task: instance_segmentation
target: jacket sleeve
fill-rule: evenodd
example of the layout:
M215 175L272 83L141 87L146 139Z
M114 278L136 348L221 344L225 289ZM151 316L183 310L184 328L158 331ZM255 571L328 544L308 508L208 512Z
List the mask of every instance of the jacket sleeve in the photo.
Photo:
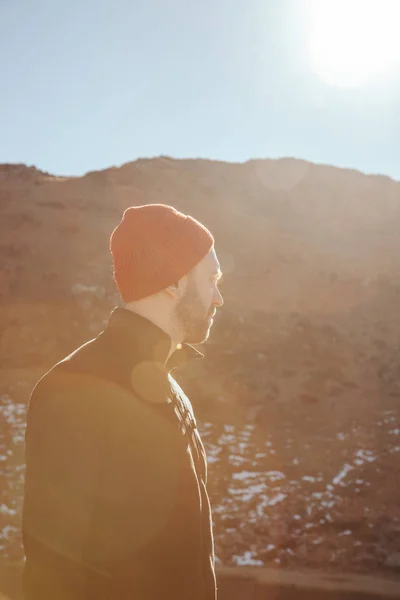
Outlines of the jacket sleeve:
M112 401L105 400L103 431L99 445L98 466L92 501L92 508L87 532L85 549L87 558L100 563L108 563L117 570L126 564L131 571L131 559L157 538L168 523L176 507L180 473L182 465L182 447L173 425L155 411L145 402L118 388L117 394L112 395Z

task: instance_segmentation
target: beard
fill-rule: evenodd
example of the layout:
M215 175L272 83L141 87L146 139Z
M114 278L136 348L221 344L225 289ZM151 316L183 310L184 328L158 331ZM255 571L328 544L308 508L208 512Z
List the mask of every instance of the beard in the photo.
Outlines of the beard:
M179 330L183 332L183 342L191 344L200 344L206 341L208 337L211 324L209 318L214 311L212 307L205 307L199 296L196 284L193 280L189 280L185 293L180 300L175 309L174 318Z

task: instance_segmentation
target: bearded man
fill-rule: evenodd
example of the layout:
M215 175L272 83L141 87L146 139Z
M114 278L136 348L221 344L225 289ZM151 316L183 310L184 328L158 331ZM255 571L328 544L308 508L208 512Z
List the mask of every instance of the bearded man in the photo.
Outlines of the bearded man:
M217 284L222 276L211 232L196 219L164 204L151 204L127 208L110 238L115 281L124 306L114 308L103 331L59 362L38 381L30 397L25 440L26 468L22 528L26 559L23 578L25 600L213 600L217 598L211 513L207 487L207 462L190 401L172 375L172 370L203 356L192 344L202 344L208 339L216 309L224 304Z

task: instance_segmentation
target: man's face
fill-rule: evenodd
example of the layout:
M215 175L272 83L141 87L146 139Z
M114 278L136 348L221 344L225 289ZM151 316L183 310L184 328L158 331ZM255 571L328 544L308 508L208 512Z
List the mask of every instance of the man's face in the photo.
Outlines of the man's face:
M212 249L197 266L193 272L188 275L186 287L175 308L175 312L174 316L176 321L183 333L183 342L194 344L200 344L204 342L208 339L216 308L223 305L223 299L218 287L218 283L222 276L219 264L214 248Z

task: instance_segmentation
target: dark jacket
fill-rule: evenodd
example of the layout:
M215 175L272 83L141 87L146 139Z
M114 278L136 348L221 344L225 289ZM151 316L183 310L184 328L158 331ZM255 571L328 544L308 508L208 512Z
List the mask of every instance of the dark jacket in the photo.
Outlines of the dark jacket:
M202 358L202 354L186 343L176 350L164 368L170 347L170 338L158 327L146 319L124 308L116 308L112 312L106 328L95 338L58 363L36 384L29 402L26 435L26 472L22 527L26 561L23 579L26 600L216 600L216 591L211 514L206 486L207 474L206 458L190 402L171 374L171 370L193 358Z

